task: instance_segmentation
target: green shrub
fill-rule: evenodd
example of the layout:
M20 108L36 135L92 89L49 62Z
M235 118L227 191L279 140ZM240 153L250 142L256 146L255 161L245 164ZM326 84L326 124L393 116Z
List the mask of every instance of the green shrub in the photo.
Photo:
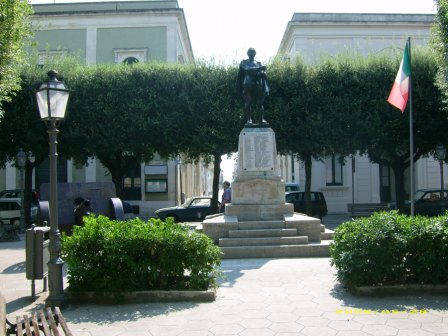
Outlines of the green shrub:
M406 272L405 266L406 244L405 237L406 217L395 212L379 212L368 218L361 218L341 224L335 232L334 240L330 248L330 254L332 258L332 265L336 265L338 278L341 282L351 285L374 285L390 283L397 283L401 282Z
M419 284L448 283L448 215L433 218L417 216L411 217L393 211L377 213L368 218L362 218L344 223L336 229L333 242L330 247L331 263L336 266L338 279L349 286L402 284L411 283Z
M96 217L92 216L84 219L85 226L75 226L71 237L64 235L62 245L62 255L68 267L68 275L70 290L77 291L92 291L107 292L164 289L164 290L177 289L206 290L213 282L213 276L220 263L220 249L205 235L191 231L186 228L171 221L165 222L155 219L144 222L137 218L129 221L114 221L102 216Z
M431 218L421 217L415 217L409 229L407 248L408 252L406 260L406 265L410 274L410 281L419 284L439 284L448 282L448 216L443 216Z

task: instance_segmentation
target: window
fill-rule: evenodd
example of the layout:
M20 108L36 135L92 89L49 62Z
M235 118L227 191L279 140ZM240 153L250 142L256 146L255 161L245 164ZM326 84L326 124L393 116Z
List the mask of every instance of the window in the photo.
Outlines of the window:
M133 64L137 62L146 62L148 58L148 49L146 48L117 48L113 50L115 55L115 63Z
M342 175L343 169L343 161L340 155L332 155L331 157L327 157L325 161L326 165L326 185L329 186L333 186L342 185L343 183Z
M141 200L141 168L139 163L137 163L132 167L131 167L125 175L123 179L123 187L124 199L129 200Z
M210 206L211 202L211 199L197 199L193 201L190 206L193 207L199 207Z
M166 193L167 191L167 179L156 179L152 180L146 180L146 193Z
M130 65L135 64L133 63L137 63L139 62L137 58L133 57L129 57L123 60L123 64Z

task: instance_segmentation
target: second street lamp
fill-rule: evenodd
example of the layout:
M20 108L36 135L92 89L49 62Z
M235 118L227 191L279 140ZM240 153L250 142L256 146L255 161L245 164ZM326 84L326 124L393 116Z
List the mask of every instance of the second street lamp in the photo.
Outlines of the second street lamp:
M16 164L19 170L20 174L19 184L20 194L20 203L21 201L20 208L20 231L22 234L25 230L24 201L24 170L27 158L27 156L21 148L18 153L16 155Z
M443 200L444 198L444 187L443 168L443 161L445 160L446 156L446 147L441 144L437 145L435 152L436 151L437 158L439 161L440 167L441 185L440 200Z
M57 174L57 135L59 131L57 128L60 122L64 118L70 90L67 89L64 83L58 80L56 71L48 71L49 80L41 85L36 94L41 119L45 122L48 128L50 151L49 155L50 163L50 243L49 245L50 259L48 263L49 295L46 301L46 306L63 306L66 302L63 287L63 267L64 263L61 257L61 238L58 221Z

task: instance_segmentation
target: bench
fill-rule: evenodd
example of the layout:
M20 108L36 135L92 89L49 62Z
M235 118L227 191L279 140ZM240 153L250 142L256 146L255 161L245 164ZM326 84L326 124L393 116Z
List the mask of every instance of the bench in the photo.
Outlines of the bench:
M17 316L15 324L10 322L6 317L6 300L0 292L0 336L7 336L11 335L24 336L35 336L39 335L52 336L60 336L64 335L68 336L72 336L72 334L68 328L66 323L58 307L55 307L53 311L49 308L32 313L30 317L27 315Z
M36 312L32 312L31 316L25 315L16 317L16 323L14 324L10 322L6 319L6 323L8 327L6 331L6 335L29 336L37 335L54 336L60 336L64 335L68 336L72 336L72 334L68 327L64 318L61 313L59 308L56 306L53 310L50 308L43 309Z
M372 215L373 213L381 211L386 211L390 210L388 204L386 203L348 203L347 205L348 213L353 217L367 217Z

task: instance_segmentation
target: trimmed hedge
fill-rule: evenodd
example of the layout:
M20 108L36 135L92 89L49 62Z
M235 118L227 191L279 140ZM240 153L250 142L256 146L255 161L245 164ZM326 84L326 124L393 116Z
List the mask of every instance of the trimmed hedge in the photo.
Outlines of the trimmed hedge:
M84 218L84 226L75 226L72 236L64 236L62 243L62 255L68 267L69 290L79 291L115 292L126 291L155 290L207 290L210 285L214 285L214 276L220 263L220 249L205 235L191 231L187 228L169 221L165 222L158 219L154 219L144 222L137 218L129 221L114 221L102 216Z
M338 279L345 284L358 286L369 285L418 284L437 284L448 283L448 214L432 218L419 216L411 217L392 211L390 212L379 212L368 218L362 218L343 223L336 229L333 242L330 247L331 263L336 267Z

